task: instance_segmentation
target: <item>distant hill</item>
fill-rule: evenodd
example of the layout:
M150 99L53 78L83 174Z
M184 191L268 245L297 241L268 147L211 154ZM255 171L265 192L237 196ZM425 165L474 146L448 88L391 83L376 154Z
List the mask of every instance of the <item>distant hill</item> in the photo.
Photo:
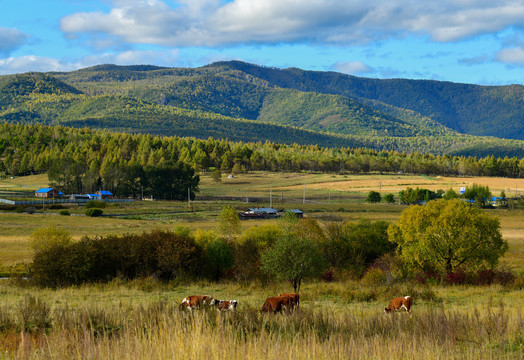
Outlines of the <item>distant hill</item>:
M0 77L0 119L12 123L38 123L79 127L105 128L114 131L184 136L224 138L236 141L312 144L331 147L366 147L378 149L484 156L491 155L524 157L524 141L504 140L497 138L524 139L524 124L521 113L523 88L519 86L488 87L432 81L365 79L332 72L312 72L293 68L279 69L233 61L216 63L200 68L169 68L145 65L125 66L101 65L70 72L32 73Z

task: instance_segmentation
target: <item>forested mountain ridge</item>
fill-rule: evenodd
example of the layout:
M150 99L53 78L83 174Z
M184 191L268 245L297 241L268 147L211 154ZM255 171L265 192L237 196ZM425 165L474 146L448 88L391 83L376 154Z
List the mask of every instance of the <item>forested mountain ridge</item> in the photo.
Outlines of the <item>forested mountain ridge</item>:
M373 79L362 79L335 73L309 72L297 69L280 70L238 62L221 62L198 68L168 68L145 65L128 66L102 65L70 72L39 74L33 73L0 77L0 119L12 123L38 123L79 127L104 128L116 131L182 136L192 136L203 139L210 137L235 141L313 144L330 147L368 148L382 150L414 151L477 156L511 156L524 157L524 142L520 141L463 135L438 122L435 117L385 102L392 97L363 98L372 90L351 89L351 82L359 81L369 87ZM510 105L517 100L518 87L514 87L506 99ZM507 92L506 87L500 87L498 91ZM347 96L352 92L359 92L354 96Z
M429 80L387 79L362 78L334 72L325 72L307 71L295 68L283 69L269 68L236 61L212 63L209 67L229 68L241 71L259 78L279 87L296 89L302 91L315 91L328 94L335 94L363 100L374 100L400 108L416 111L458 132L474 135L492 136L524 140L524 85L496 86L485 86Z

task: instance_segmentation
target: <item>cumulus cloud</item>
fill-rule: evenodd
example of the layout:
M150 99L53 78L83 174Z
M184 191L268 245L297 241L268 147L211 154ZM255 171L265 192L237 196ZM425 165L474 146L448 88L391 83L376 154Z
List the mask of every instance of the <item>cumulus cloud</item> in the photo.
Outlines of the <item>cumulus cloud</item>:
M144 51L130 50L118 53L108 53L86 56L81 59L79 63L83 67L91 66L102 63L106 63L121 65L150 64L156 64L164 66L175 66L179 59L179 50L165 51Z
M521 47L513 47L515 48L511 48L503 49L496 54L496 59L501 62L510 64L515 65L524 65L524 49Z
M29 37L25 34L18 30L13 28L8 28L0 27L0 54L7 55L12 51L23 45L27 42Z
M104 63L108 63L120 65L151 64L156 64L166 66L175 66L179 59L179 50L165 51L130 51L132 50L118 53L106 53L86 56L80 59L69 61L46 57L32 56L12 57L0 59L0 75L29 72L30 71L42 72L57 71L69 71Z
M347 74L354 75L374 72L374 69L363 63L358 61L355 61L351 62L338 62L332 65L333 70Z
M11 57L0 59L0 74L4 75L7 74L22 73L32 71L40 72L72 70L78 68L78 64L74 64L63 62L54 58L42 57L30 55L31 56Z
M118 42L153 44L168 46L220 46L247 43L259 44L297 42L339 44L362 43L413 34L427 36L438 42L452 42L479 35L500 31L514 26L519 27L524 21L524 3L514 0L487 1L483 0L442 0L434 3L416 0L312 0L308 1L290 0L180 0L172 2L157 0L114 0L112 9L108 12L88 12L72 14L61 19L61 29L72 38L103 36Z

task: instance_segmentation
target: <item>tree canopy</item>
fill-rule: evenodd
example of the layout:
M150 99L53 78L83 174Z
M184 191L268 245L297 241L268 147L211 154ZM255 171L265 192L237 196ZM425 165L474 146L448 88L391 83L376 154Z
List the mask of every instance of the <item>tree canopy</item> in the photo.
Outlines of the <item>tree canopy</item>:
M403 211L398 222L388 228L388 236L391 241L398 244L398 251L405 262L421 270L435 270L452 274L457 268L464 267L472 268L493 267L497 264L500 257L506 252L508 245L506 241L502 239L499 219L458 199L448 200L441 199L432 201L425 206L411 206Z

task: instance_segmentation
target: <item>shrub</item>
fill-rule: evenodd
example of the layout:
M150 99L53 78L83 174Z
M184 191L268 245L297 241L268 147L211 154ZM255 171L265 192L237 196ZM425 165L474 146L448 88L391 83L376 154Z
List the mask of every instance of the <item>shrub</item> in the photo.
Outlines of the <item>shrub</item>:
M217 281L224 275L225 271L229 269L233 266L234 262L233 254L232 253L226 242L221 239L216 239L208 244L206 248L205 263L207 267L207 275L213 280Z
M61 245L68 245L72 239L70 233L64 229L59 228L55 228L54 224L44 228L40 228L34 231L30 236L30 243L33 250L37 251L42 250L51 246L60 244Z
M83 238L77 242L56 242L37 248L31 266L33 282L37 285L47 287L56 287L73 285L93 281L108 281L117 277L132 279L143 277L170 279L181 276L197 276L201 275L203 252L202 248L196 244L194 238L189 234L177 233L162 231L154 231L149 233L137 234L126 234L121 236L111 235L105 237Z
M447 284L454 285L462 285L466 284L471 283L471 275L467 273L463 270L462 269L458 269L454 272L448 273L446 276L445 280Z
M47 207L50 209L56 210L63 209L64 209L64 206L61 204L52 204Z
M67 210L60 210L59 213L60 215L67 216L71 215L71 213Z
M361 284L365 286L377 287L378 286L385 285L387 280L387 278L385 272L380 269L376 268L371 268L366 271L366 272L361 280Z
M379 192L374 191L370 191L368 194L366 201L372 203L377 203L381 202L382 198Z
M387 203L391 204L395 202L395 199L393 194L389 193L385 195L384 194L384 199Z
M94 208L105 208L107 204L105 203L107 202L96 200L91 200L87 202L85 206L87 209Z
M98 208L90 208L85 210L85 215L92 217L97 217L102 215L104 211Z
M325 271L322 275L322 280L325 282L330 282L334 281L334 273L332 269Z

